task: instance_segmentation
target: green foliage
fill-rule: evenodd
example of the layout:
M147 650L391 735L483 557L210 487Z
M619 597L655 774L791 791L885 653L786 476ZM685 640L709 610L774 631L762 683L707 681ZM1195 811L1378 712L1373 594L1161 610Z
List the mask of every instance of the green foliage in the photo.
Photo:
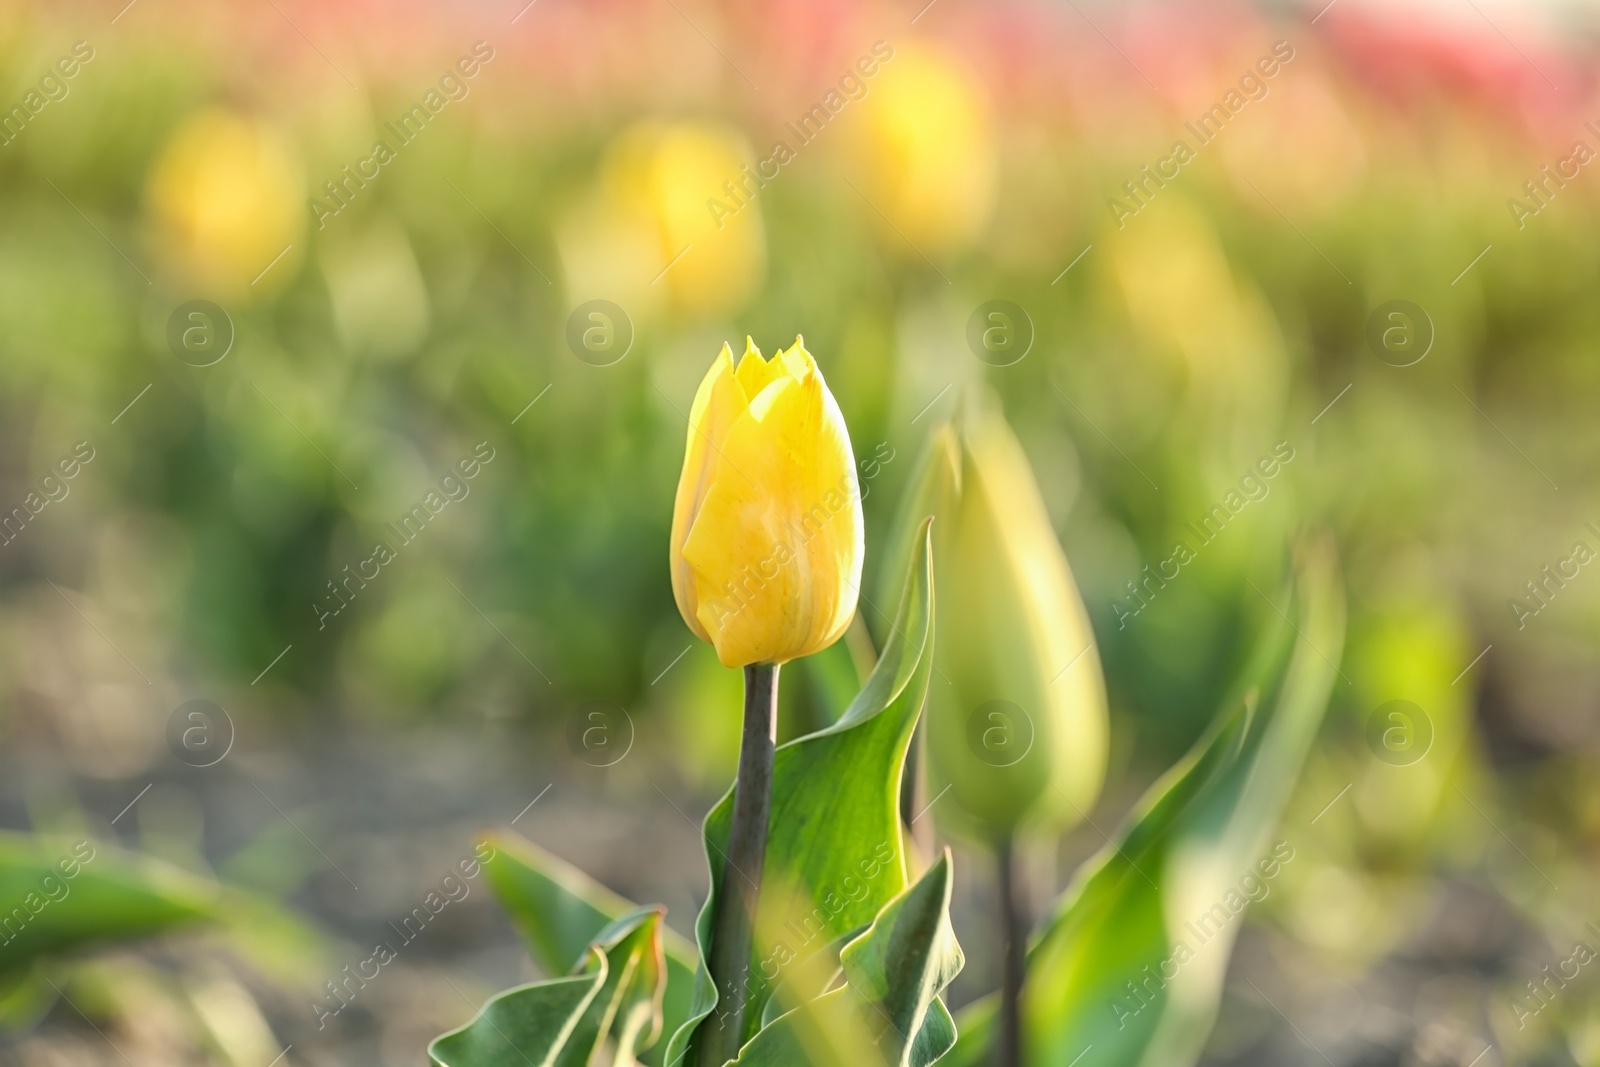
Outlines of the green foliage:
M504 992L491 1000L468 1025L437 1038L428 1049L434 1067L471 1067L506 1062L508 1050L541 1067L585 1067L607 1046L614 1049L615 1064L633 1064L637 1050L658 1040L662 1025L661 1006L668 978L663 945L664 907L634 909L597 933L584 950L572 977L534 983Z
M868 922L905 887L905 863L898 811L899 788L907 747L926 696L931 669L932 578L928 525L924 524L892 631L880 659L859 695L836 725L780 747L775 756L768 844L748 989L747 1040L758 1025L771 990L769 970L782 969L791 955L802 955L812 942L824 944ZM705 834L712 887L696 928L702 959L708 958L712 915L721 889L732 802L731 789L706 818ZM691 1019L672 1036L667 1055L669 1064L689 1045L696 1027L715 1011L719 995L703 965L697 973ZM797 929L807 935L799 945L789 943Z
M512 1051L538 1067L553 1067L609 977L610 965L605 954L597 946L590 949L579 976L536 983L507 991L492 999L468 1025L437 1038L429 1047L430 1063L435 1067L467 1067L507 1062Z
M750 1040L738 1062L769 1065L832 1064L841 1046L896 1067L925 1067L955 1043L954 1024L938 997L963 964L949 919L951 864L944 856L909 890L897 807L903 763L931 676L932 588L926 524L886 650L858 695L835 725L782 746L776 753L769 840L749 993ZM689 1053L696 1029L717 1007L717 993L699 960L708 950L710 917L720 882L732 792L708 814L704 831L713 889L698 923L700 955L665 930L658 909L629 910L628 902L559 860L509 834L489 835L497 854L486 863L487 876L527 939L532 956L549 971L579 960L577 976L523 987L491 1000L475 1022L436 1041L431 1054L441 1067L464 1067L495 1062L509 1043L539 1064L579 1063L609 1039L616 1063L630 1062L636 1046L650 1045L640 1008L653 989L654 1026L672 1038L649 1062L677 1064ZM633 968L625 978L614 977L619 965Z
M1029 951L1023 1034L1029 1064L1070 1063L1090 1046L1104 1063L1131 1067L1193 1064L1212 1025L1237 924L1220 924L1200 943L1185 921L1228 899L1266 847L1321 722L1344 643L1343 598L1330 547L1318 543L1302 551L1294 578L1272 606L1269 625L1224 714L1186 757L1150 789L1120 836L1080 870ZM987 1063L995 1034L992 998L964 1012L960 1035L939 997L964 962L949 921L951 869L947 854L907 889L897 803L900 772L931 673L931 581L927 525L884 653L860 694L836 725L780 747L775 764L771 833L747 991L749 1023L736 1063L749 1067L926 1066L937 1061L967 1067ZM697 1028L717 1024L717 990L691 947L666 934L659 909L638 909L569 866L511 835L495 834L488 875L540 963L553 972L578 959L578 976L521 988L495 999L472 1025L435 1043L435 1063L450 1067L492 1063L508 1042L554 1066L584 1062L605 1044L621 1064L658 1031L671 1036L649 1063L693 1063ZM699 959L709 954L710 915L722 886L731 792L708 815L704 831L713 889L697 925Z
M1330 553L1319 546L1305 553L1291 591L1291 604L1267 634L1243 680L1238 698L1187 757L1150 788L1121 834L1080 870L1030 951L1024 1001L1025 1044L1030 1064L1070 1063L1092 1045L1096 1063L1132 1067L1174 1067L1195 1062L1212 1025L1237 924L1224 925L1201 944L1185 924L1226 899L1264 850L1319 726L1334 681L1344 633L1344 604ZM993 1003L984 1001L963 1015L961 1043L952 1062L961 1066L985 1063L993 1036Z
M484 865L486 877L527 942L531 957L549 974L559 974L584 957L589 946L604 930L634 910L635 906L574 867L511 832L495 832L483 837L496 851ZM667 975L661 1008L664 1033L673 1033L687 1017L698 956L693 945L661 922L659 930ZM640 1056L647 1063L659 1063L659 1049Z
M38 960L106 943L134 939L217 916L215 894L207 884L172 867L100 844L9 833L0 835L0 977L19 975Z
M817 998L804 1003L768 1024L744 1047L735 1063L748 1067L826 1067L837 1064L925 1067L942 1057L956 1041L953 1020L938 998L965 963L950 922L951 861L947 850L915 886L884 908L865 933L847 943L839 957L844 982Z
M33 1026L48 1010L57 995L42 971L52 960L159 933L188 924L225 918L218 906L217 887L162 863L85 840L9 833L0 834L0 1027L20 1030Z
M586 1067L609 1037L614 1042L617 1061L630 1064L638 1047L652 1045L659 1037L662 1024L660 1007L668 977L659 935L665 908L654 908L620 920L596 940L607 951L608 973L596 997L589 1003L575 1031L557 1060L558 1067Z

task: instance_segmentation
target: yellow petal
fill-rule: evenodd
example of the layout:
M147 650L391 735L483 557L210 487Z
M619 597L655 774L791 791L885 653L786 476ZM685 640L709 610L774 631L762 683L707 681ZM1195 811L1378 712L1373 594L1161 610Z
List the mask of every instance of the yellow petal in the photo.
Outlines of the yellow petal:
M699 387L690 412L684 462L674 504L670 559L673 590L680 612L693 632L703 640L711 639L699 625L696 592L681 550L695 517L710 486L718 455L716 442L726 434L727 428L746 408L743 392L735 379L731 349L725 344Z
M793 349L763 368L781 367L729 429L715 462L715 474L681 551L699 591L698 620L727 666L786 661L824 648L843 632L854 612L860 576L863 538L859 492L847 431L838 408L818 373L792 374ZM801 369L815 366L799 347Z
M797 333L795 343L788 349L781 352L775 357L774 363L781 359L791 375L799 381L819 373L813 358L804 346L803 337Z
M751 338L747 337L747 345L746 350L737 367L736 376L744 391L746 398L752 400L775 379L784 373L785 366L777 357L770 361L765 360Z

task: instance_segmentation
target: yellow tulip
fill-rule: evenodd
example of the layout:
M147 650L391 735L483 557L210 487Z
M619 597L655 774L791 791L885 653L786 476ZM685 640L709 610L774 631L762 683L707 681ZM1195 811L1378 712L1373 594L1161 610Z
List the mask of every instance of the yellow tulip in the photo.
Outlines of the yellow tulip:
M602 297L619 302L633 314L648 316L660 303L689 316L714 316L738 308L761 286L766 270L766 243L760 201L749 200L733 214L720 214L708 205L728 195L725 184L741 180L755 157L738 131L719 123L646 121L626 128L609 144L594 189L570 211L556 233L570 290L579 298Z
M298 242L306 220L303 179L292 151L271 129L246 116L211 108L187 120L166 144L148 177L146 197L157 242L185 279L216 295L238 299L281 284L291 278L299 256L295 253L274 264L274 259ZM251 283L270 265L276 267L254 288Z
M737 366L726 343L699 388L689 418L685 459L675 501L671 543L671 574L676 601L686 623L697 636L713 644L722 663L730 667L784 662L825 649L846 631L855 611L864 550L861 500L851 445L843 418L811 355L798 336L793 346L766 361L751 340Z
M930 692L927 721L932 793L950 786L950 815L978 836L991 841L1006 837L1020 827L1058 827L1075 822L1092 807L1101 787L1107 755L1108 729L1104 684L1087 615L1024 452L999 412L976 405L959 426L939 429L913 480L895 543L903 558L911 531L933 514L936 614L935 663L940 675Z
M897 49L893 61L885 64L862 105L861 121L852 125L854 154L862 161L866 196L891 222L884 235L889 247L904 253L905 242L930 254L946 253L969 244L981 232L994 206L998 168L998 151L991 111L982 83L956 58L938 49L907 45Z

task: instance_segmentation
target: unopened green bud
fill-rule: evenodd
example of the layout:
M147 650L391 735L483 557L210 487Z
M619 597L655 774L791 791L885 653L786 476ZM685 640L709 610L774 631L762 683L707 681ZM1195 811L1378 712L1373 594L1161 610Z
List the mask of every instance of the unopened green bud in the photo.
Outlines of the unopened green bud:
M938 818L991 841L1020 829L1058 830L1085 817L1099 793L1105 772L1108 729L1104 681L1088 617L1022 447L994 405L979 405L964 414L959 425L939 428L911 481L893 552L903 558L912 533L924 515L934 514L935 668L927 710L930 797L949 787L937 810Z

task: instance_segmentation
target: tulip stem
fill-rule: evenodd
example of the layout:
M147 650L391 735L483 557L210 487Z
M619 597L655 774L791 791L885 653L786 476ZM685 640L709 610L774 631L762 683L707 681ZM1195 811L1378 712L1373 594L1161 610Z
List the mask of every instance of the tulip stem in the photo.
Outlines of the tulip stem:
M743 733L733 802L730 835L719 896L715 906L708 970L719 991L717 1018L701 1028L700 1067L718 1067L737 1056L744 1032L749 989L745 979L751 954L753 931L767 845L777 724L778 664L756 664L745 667L745 700Z
M995 851L997 861L1003 973L1002 977L999 1042L996 1062L999 1067L1020 1067L1023 1061L1022 1038L1021 998L1026 966L1027 907L1014 835L1008 833L996 842Z

